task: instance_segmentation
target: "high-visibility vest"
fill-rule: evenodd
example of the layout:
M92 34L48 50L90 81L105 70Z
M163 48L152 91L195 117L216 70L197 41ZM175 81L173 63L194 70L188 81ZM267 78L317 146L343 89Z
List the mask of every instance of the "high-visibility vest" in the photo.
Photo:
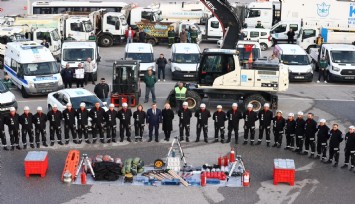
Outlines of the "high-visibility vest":
M178 100L185 100L186 98L186 94L187 90L186 87L182 87L182 89L181 89L178 87L176 87L175 90L175 98Z

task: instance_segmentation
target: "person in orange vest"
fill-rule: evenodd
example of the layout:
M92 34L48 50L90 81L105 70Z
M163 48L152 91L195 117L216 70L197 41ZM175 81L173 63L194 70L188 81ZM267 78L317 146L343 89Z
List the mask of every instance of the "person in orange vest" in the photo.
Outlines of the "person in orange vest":
M324 41L324 39L320 33L316 39L316 44L319 48L321 45Z

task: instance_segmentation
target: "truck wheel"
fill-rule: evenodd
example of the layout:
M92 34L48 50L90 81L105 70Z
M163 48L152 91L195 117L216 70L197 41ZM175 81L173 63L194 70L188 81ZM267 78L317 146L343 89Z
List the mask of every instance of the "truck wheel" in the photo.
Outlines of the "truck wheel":
M29 96L24 87L21 88L21 93L23 98L28 98Z
M259 111L263 108L262 107L264 103L265 105L266 101L261 95L251 95L246 98L244 102L245 108L246 110L248 104L252 104L253 106L253 110L255 111Z
M113 41L112 37L107 35L104 35L100 37L99 40L99 46L104 47L108 47L113 45Z
M4 57L0 56L0 69L3 69L4 67Z
M148 43L152 45L152 46L156 45L156 41L153 39L148 39L147 42Z
M188 108L192 110L197 110L199 108L201 101L201 97L194 91L187 91L186 96L186 100L188 103Z
M260 43L261 50L264 51L268 49L268 48L267 44L263 43Z

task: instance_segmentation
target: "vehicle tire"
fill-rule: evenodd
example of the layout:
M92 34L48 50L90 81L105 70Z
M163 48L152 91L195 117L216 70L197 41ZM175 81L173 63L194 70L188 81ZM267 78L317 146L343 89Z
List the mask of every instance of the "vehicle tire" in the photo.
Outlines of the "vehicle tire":
M195 111L196 110L198 109L201 103L201 98L199 94L194 91L187 91L186 94L186 100L188 103L188 108Z
M267 44L265 43L260 43L260 46L262 51L266 51L268 48Z
M157 42L153 39L151 38L147 40L147 43L151 44L153 46L157 44Z
M256 111L260 111L262 108L264 103L265 105L266 101L261 95L251 95L247 97L244 102L245 110L247 110L247 107L249 103L253 104L253 110Z
M327 74L327 82L333 82L334 81L331 73L328 71Z
M21 93L23 98L28 98L29 96L24 87L21 88Z
M109 47L113 45L113 40L111 36L107 35L102 35L104 36L100 36L99 39L99 46L104 47Z
M0 69L4 69L4 57L0 57Z

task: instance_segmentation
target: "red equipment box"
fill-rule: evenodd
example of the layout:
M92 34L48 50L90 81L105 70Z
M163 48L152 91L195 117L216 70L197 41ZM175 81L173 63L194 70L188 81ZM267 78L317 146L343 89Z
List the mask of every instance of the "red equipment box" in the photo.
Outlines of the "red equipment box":
M48 169L48 152L46 151L29 151L24 161L25 171L25 176L29 178L30 174L39 174L42 176L40 177L45 177L47 169Z
M294 185L295 177L295 167L294 160L286 159L274 159L274 168L273 172L274 178L274 185L276 185L281 182L285 183L289 183L292 187Z

